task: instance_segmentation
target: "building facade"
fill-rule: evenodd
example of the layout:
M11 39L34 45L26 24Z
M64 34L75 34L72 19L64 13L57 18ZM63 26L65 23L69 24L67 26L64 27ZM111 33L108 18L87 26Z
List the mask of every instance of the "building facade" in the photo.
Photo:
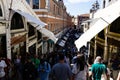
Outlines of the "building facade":
M0 3L0 55L1 55L10 59L12 59L17 55L25 56L26 52L28 52L32 55L38 54L42 54L53 51L55 42L58 41L56 37L60 38L59 37L64 29L72 26L73 24L71 21L72 19L70 15L66 12L66 8L64 5L63 1L49 0L27 0L27 3L26 0L1 0Z
M78 21L78 23L77 23L79 27L80 27L83 32L84 32L84 27L87 25L81 23L84 23L84 21L88 20L90 16L89 14L82 14L77 17Z
M56 36L54 37L60 38L65 29L69 28L69 27L73 26L72 20L72 16L71 18L70 14L67 13L66 8L64 4L63 0L27 0L27 1L33 9L37 15L40 19L41 20L47 24L45 27L47 29L51 31ZM52 42L47 38L43 36L44 43L44 47L42 48L46 49L42 51L44 51L43 53L49 52L53 51L54 43L50 43Z
M42 43L42 35L44 28L43 28L46 24L40 20L32 9L27 3L25 0L1 0L0 3L0 55L8 58L11 59L15 58L16 55L21 55L22 57L25 56L26 52L28 52L32 55L38 54L42 52L40 48L39 50L39 46L41 49Z

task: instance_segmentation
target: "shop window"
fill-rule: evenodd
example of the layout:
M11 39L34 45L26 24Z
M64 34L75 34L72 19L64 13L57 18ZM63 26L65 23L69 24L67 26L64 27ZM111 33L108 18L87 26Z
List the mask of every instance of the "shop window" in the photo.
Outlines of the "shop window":
M0 1L0 18L1 18L4 16L3 11L4 13L3 9L4 11L3 6L3 5Z
M93 42L95 42L95 39L93 38L90 40Z
M38 49L38 55L41 55L42 53L42 47L41 45Z
M0 6L0 17L2 17L3 16L1 4Z
M103 39L105 39L104 32L104 30L103 30L98 34L98 38L99 37Z
M29 52L33 57L36 53L36 44L33 44L33 45L29 47Z
M33 0L33 9L39 9L39 0Z
M37 32L38 36L37 39L40 40L42 39L42 35L38 30Z
M99 46L97 46L97 51L96 56L100 56L103 57L103 53L104 53L103 47Z
M1 56L6 57L7 57L6 44L6 36L0 36L0 52Z
M35 34L35 30L33 26L29 24L28 25L29 28L28 37L36 35Z
M119 28L120 22L120 17L114 21L111 25L110 28L110 32L112 32L119 33L120 35L120 26Z
M15 13L12 18L11 23L11 30L20 29L24 28L24 24L22 18L22 16L20 15L21 14Z

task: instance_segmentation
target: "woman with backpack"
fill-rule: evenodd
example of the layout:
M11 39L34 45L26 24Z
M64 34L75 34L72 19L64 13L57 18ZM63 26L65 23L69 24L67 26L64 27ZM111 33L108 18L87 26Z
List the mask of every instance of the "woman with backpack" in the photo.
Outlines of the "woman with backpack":
M51 71L51 67L49 63L43 58L44 59L39 60L41 61L39 66L38 69L38 75L40 79L41 80L48 80L50 71Z
M75 64L73 66L72 71L74 79L72 80L87 80L88 74L88 70L87 65L85 61L84 55L82 54L78 54L77 56L77 60Z

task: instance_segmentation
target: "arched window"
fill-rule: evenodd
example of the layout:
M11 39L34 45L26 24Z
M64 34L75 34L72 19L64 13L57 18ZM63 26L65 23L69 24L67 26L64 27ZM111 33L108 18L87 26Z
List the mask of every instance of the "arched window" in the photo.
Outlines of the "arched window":
M1 5L0 6L0 17L4 16L3 15Z
M1 1L0 4L0 17L3 17L3 7Z
M24 28L24 24L22 18L22 16L20 14L16 13L15 13L12 18L11 21L11 30L19 29L23 29Z

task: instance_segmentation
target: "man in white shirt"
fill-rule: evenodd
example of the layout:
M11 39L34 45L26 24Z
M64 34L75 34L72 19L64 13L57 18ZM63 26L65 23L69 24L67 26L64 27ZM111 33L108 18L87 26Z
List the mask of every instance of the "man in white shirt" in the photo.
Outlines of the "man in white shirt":
M0 80L5 80L5 72L4 68L8 66L7 65L4 60L3 61L1 56L0 58Z

